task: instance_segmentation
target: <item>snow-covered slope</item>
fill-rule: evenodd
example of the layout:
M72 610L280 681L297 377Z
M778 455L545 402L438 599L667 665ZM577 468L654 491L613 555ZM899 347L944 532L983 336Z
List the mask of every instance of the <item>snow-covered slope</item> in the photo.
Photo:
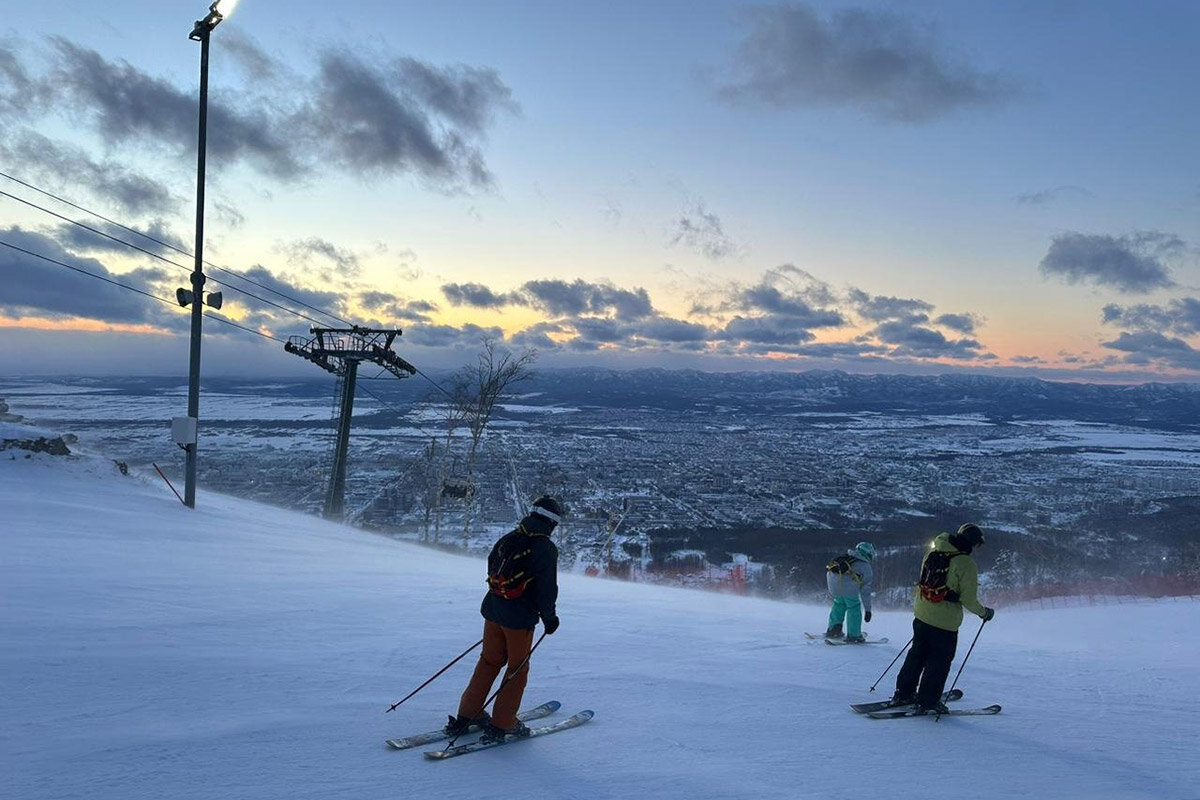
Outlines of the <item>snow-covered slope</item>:
M597 718L578 730L441 763L384 748L383 739L436 727L453 708L472 666L469 657L392 714L383 711L479 637L482 564L276 509L201 492L196 511L189 511L159 482L121 475L109 460L2 451L0 458L0 794L7 798L261 798L799 798L1200 798L1199 636L1200 604L1184 601L1056 611L1005 611L986 627L960 681L966 706L1001 702L1006 710L997 717L872 721L849 712L909 636L910 615L879 612L870 632L891 637L892 645L834 648L805 642L802 631L822 629L826 609L563 575L560 608L563 626L536 654L526 701L562 700L564 713L593 707ZM964 654L978 623L968 622L959 649ZM891 694L891 673L876 694Z

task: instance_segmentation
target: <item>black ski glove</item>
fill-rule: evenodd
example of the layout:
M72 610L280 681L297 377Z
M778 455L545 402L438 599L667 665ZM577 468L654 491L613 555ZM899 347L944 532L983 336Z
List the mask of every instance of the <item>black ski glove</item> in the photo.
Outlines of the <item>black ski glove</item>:
M546 635L552 635L560 627L560 621L557 615L553 615L543 619L544 630Z
M868 623L871 622L872 616L872 612L868 610L864 614L864 621Z
M982 617L983 621L986 622L990 621L994 618L995 614L994 608L984 607L984 613Z

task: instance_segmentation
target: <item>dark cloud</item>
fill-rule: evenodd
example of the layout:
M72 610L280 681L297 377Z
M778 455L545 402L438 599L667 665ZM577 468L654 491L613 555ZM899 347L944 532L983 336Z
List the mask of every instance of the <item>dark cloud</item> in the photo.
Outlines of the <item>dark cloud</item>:
M579 317L571 321L579 338L589 342L611 344L627 341L630 337L630 329L614 319L599 317Z
M1186 297L1171 300L1164 306L1143 304L1125 307L1115 304L1106 305L1102 311L1102 321L1107 324L1115 324L1140 330L1171 332L1186 336L1200 333L1200 299L1193 297Z
M902 357L933 358L976 359L987 357L981 350L981 344L973 339L965 338L950 340L940 332L906 320L891 320L880 324L871 333L882 342L893 347L889 355Z
M810 329L842 326L846 321L844 315L835 308L818 307L835 300L828 286L806 272L791 265L784 265L766 272L758 284L748 287L734 287L727 300L703 312L724 317L726 313L733 312L734 316L726 321L718 338L727 342L741 341L753 345L792 346L811 341L815 336Z
M222 40L233 61L251 80L251 87L210 93L208 112L209 168L216 171L243 161L264 174L288 181L302 180L333 167L358 176L416 175L445 190L487 186L492 181L480 148L485 130L499 111L517 112L510 90L494 70L458 65L441 68L409 58L366 58L348 50L326 49L316 54L315 74L310 77L284 70L249 39L237 36ZM0 108L18 111L26 117L58 115L95 129L111 147L159 146L171 157L195 153L196 103L194 88L181 89L124 61L109 61L96 52L61 37L51 37L51 68L34 74L13 50L0 49ZM123 192L133 203L135 186L126 186Z
M948 313L940 315L933 320L934 324L942 326L964 334L970 334L974 333L979 322L975 315L971 314L958 314Z
M341 276L351 276L357 274L360 269L360 260L358 255L349 249L340 247L320 237L311 237L307 239L287 243L277 247L294 264L310 265L314 258L323 259L335 268Z
M566 329L558 323L552 322L542 322L529 327L513 335L510 340L514 345L534 348L544 350L558 350L559 344L549 335L555 333L562 334Z
M1200 352L1181 339L1150 331L1142 331L1134 333L1122 332L1115 341L1102 342L1102 346L1125 353L1124 359L1127 363L1140 364L1158 363L1165 366L1188 369L1200 369Z
M34 104L41 89L40 85L33 80L23 65L15 50L0 45L0 112L7 114L26 111Z
M1036 356L1016 355L1018 356L1013 356L1011 360L1015 363L1020 364L1041 364L1046 362L1041 358Z
M388 292L374 291L364 291L359 296L359 302L369 311L375 312L380 310L397 301L396 296Z
M1061 199L1094 197L1093 193L1083 187L1071 185L1063 185L1044 190L1017 195L1016 202L1021 205L1044 205Z
M145 323L167 326L173 321L164 304L138 293L7 247L0 247L0 311L11 317L88 318L113 323ZM161 296L156 285L166 277L161 270L137 270L117 275L111 271L100 260L79 256L65 248L55 238L14 227L0 231L0 240L140 291Z
M556 315L577 316L590 313L599 314L611 311L619 318L628 320L642 318L655 313L646 289L624 290L606 283L602 284L592 283L578 279L570 283L560 280L538 280L526 282L520 289L529 296L532 303Z
M315 309L342 317L348 316L345 297L337 292L310 289L261 265L256 265L235 274L223 273L209 274L209 289L219 288L224 289L225 310L243 309L252 316L249 320L239 320L240 324L273 328L283 325L296 324L297 315L284 309L311 316ZM248 280L240 280L238 276L243 276Z
M830 285L814 276L810 273L791 264L784 264L768 270L764 273L763 283L774 286L783 286L789 293L801 298L812 305L831 305L837 303L838 299Z
M505 306L525 303L519 294L498 294L485 285L477 283L468 283L460 284L452 283L441 286L441 292L453 306L468 306L480 308L501 308Z
M880 322L887 320L900 320L912 323L927 322L934 306L928 302L917 299L908 299L886 296L872 296L858 289L851 289L850 294L850 301L860 315L869 321Z
M359 301L369 312L382 315L392 321L399 320L407 322L415 322L432 323L431 314L437 310L437 305L421 300L406 300L386 292L366 291L359 295ZM378 325L371 324L367 327L387 327L391 322L385 322Z
M801 106L855 106L880 119L910 123L927 122L962 108L998 103L1012 92L1005 81L996 75L984 73L945 54L931 31L919 29L911 21L892 13L862 9L836 10L825 20L808 4L796 3L757 7L747 12L751 29L736 53L733 78L717 91L718 96L732 103L765 105L781 108Z
M749 318L737 316L727 322L721 333L721 338L728 340L761 344L788 345L802 344L815 338L814 334L784 317L765 317Z
M86 191L96 197L111 200L123 211L136 216L171 213L177 211L182 202L165 184L111 160L97 161L80 148L55 141L29 130L11 130L0 142L0 154L13 165L20 165L28 181Z
M161 257L160 261L170 262L191 269L191 258L178 251L186 253L187 245L161 219L139 229L144 235L139 235L114 224L98 221L86 228L68 223L64 223L56 228L54 235L58 242L68 249L77 253L110 254L130 258L142 256L131 245Z
M681 350L702 349L710 339L712 331L704 325L658 316L629 320L600 316L570 316L556 321L538 323L513 336L514 343L546 350L594 350L602 346L618 348L625 351L644 349ZM558 339L551 338L551 334L557 335Z
M347 52L326 52L321 58L314 96L305 119L315 138L327 144L330 159L351 171L369 174L414 173L450 188L463 183L478 187L490 185L492 179L478 147L471 142L477 122L490 116L494 107L510 102L506 87L496 79L496 85L505 91L499 98L488 85L469 80L466 86L454 72L441 72L444 82L459 85L458 102L472 101L480 105L472 112L456 106L453 98L441 98L439 106L427 106L430 87L423 82L415 87L404 85L404 71L414 72L412 65L400 69L400 80ZM470 117L470 123L465 130L459 120ZM419 102L417 94L426 93L426 104ZM439 114L450 124L436 124Z
M797 356L831 359L878 359L883 358L985 360L995 359L974 337L951 338L929 326L933 324L964 334L973 334L981 319L971 313L941 314L930 324L934 305L919 299L872 295L852 287L844 295L836 295L828 285L790 264L767 271L759 284L749 287L732 287L725 301L703 308L693 308L693 312L726 320L722 329L711 337L725 354L789 353ZM813 329L846 326L851 311L875 326L850 341L817 342Z
M867 356L879 356L886 352L886 348L873 343L854 341L856 342L842 342L810 343L793 349L796 354L817 358L857 358Z
M407 302L406 306L410 313L415 314L419 313L426 314L436 312L439 307L435 304L427 301L419 300L415 300Z
M639 338L651 341L671 344L700 343L706 341L711 338L712 332L707 326L695 323L664 317L652 317L635 323L634 335Z
M733 254L735 247L724 231L720 219L700 204L692 212L683 214L674 222L670 243L676 245L681 243L701 253L710 259L717 260L725 258Z
M747 310L757 310L786 319L786 323L807 328L841 326L846 320L837 310L819 309L814 308L801 297L785 294L776 287L764 283L742 291L738 299L741 307Z
M607 283L593 283L578 279L571 282L555 279L527 281L516 292L500 293L480 283L447 283L440 290L453 305L492 309L515 305L539 307L554 316L575 317L613 313L620 320L635 320L652 316L655 312L647 291L641 287L633 290L622 289Z
M214 201L212 204L212 211L219 220L228 228L240 228L245 222L245 217L234 205L220 201Z
M414 326L405 332L404 337L406 343L414 346L475 348L484 337L503 342L503 331L497 327L486 328L469 323L457 328L446 325L428 325Z
M253 38L235 27L229 31L222 30L220 38L220 47L223 55L227 55L246 76L257 82L270 82L280 75L281 69L279 62L264 51Z
M438 310L438 305L422 300L405 300L387 292L375 291L364 291L359 296L359 300L364 307L372 311L401 306L411 313L428 314Z
M114 143L144 140L162 143L176 151L195 152L197 101L191 91L182 91L165 80L148 75L126 62L110 62L94 51L75 44L61 37L52 37L58 63L48 79L53 92L69 104L73 112L91 120L101 134ZM243 158L266 173L281 178L296 178L302 173L303 167L292 139L283 133L290 129L262 110L240 111L213 94L208 101L208 153L215 165Z
M596 342L580 337L577 337L566 342L565 349L576 352L597 352L600 348L600 344Z
M399 58L396 63L397 82L406 92L443 117L469 131L481 134L490 122L496 110L519 111L519 107L513 99L511 91L493 69L457 65L440 69L412 58Z
M1047 277L1060 277L1072 284L1084 282L1115 288L1123 292L1140 293L1175 285L1164 259L1181 254L1185 247L1183 241L1176 236L1157 232L1138 232L1124 236L1092 235L1072 232L1055 236L1047 253L1040 263L1040 271Z

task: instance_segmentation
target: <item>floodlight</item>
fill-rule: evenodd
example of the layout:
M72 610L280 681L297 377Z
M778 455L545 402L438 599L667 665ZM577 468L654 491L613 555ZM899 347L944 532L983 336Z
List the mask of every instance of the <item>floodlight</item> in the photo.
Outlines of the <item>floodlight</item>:
M211 5L208 14L201 20L197 20L194 24L193 31L189 34L189 38L195 41L201 41L207 38L213 29L224 19L225 15L222 11L217 9L221 4L221 0L215 0Z

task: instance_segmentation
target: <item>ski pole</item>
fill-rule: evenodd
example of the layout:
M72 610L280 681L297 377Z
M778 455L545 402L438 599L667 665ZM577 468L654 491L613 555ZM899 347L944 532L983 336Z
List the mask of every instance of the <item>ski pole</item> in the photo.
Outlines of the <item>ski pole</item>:
M483 640L482 638L446 665L435 674L411 692L401 700L393 704L384 713L388 713L395 709L401 704L413 696L477 647L482 644Z
M875 682L870 686L870 692L874 692L878 684L885 676L913 642L913 638L910 637L909 641L901 649L897 655Z
M979 637L982 632L983 627L988 623L984 620L976 634L968 651L964 658L959 670L955 677L949 691L953 691L966 663L970 656ZM935 721L940 720L940 714L935 717Z
M544 631L530 651L515 670L508 671L500 685L484 702L479 710L471 717L474 719L480 715L511 680L514 677L521 672L528 663L531 658L533 653L545 638L547 634ZM463 734L460 733L452 738L446 748L453 747L458 738Z

